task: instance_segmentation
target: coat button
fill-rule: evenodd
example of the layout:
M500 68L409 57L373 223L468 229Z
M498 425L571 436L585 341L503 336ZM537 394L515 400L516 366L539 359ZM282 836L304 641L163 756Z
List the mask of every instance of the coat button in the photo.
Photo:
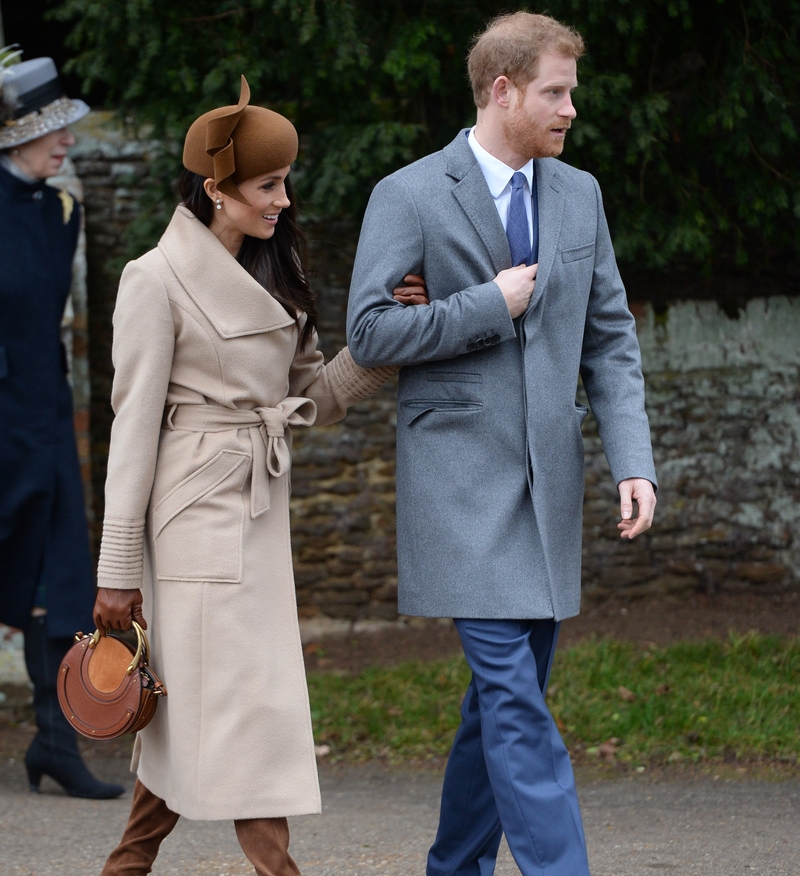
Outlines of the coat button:
M43 199L44 195L42 191L38 190L33 193L32 198L36 201L40 201Z
M467 350L469 351L473 351L477 349L477 345L473 342L469 342L467 345Z
M491 342L496 344L496 343L500 342L501 339L499 334L492 335Z

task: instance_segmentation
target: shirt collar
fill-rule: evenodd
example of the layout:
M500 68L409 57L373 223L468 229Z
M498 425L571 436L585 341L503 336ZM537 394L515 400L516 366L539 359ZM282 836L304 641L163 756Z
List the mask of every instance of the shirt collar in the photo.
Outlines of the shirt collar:
M485 177L490 191L495 200L499 197L510 182L515 170L498 159L482 147L475 136L474 126L468 133L468 142ZM534 168L532 158L520 170L526 177L529 191L532 192Z
M18 179L30 185L38 184L41 180L31 176L22 170L10 156L4 152L0 154L0 165Z

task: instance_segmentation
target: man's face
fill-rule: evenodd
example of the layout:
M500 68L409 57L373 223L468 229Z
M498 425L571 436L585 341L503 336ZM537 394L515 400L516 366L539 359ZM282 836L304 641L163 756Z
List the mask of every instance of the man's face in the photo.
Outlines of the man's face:
M508 145L519 155L527 159L559 156L563 149L567 130L577 114L571 100L571 92L577 85L577 65L575 59L546 51L540 56L537 75L523 91L509 83L511 108L503 123L503 132Z

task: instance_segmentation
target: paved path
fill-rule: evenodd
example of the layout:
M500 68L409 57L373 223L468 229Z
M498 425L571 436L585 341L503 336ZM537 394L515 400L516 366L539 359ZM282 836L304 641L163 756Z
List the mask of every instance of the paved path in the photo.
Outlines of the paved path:
M593 876L653 876L661 872L678 876L800 876L800 778L781 782L692 780L688 781L653 781L645 777L594 782L578 775ZM324 767L321 774L325 814L291 819L292 851L305 876L423 876L425 854L435 832L441 776L434 773L396 773L373 767L339 769ZM121 834L130 806L130 794L117 801L78 801L67 797L47 779L38 797L27 792L20 764L1 764L0 769L0 876L88 876L99 873L106 855ZM164 844L153 876L251 876L253 871L238 848L231 822L181 822ZM122 760L97 760L91 766L100 777L133 785ZM496 876L519 876L506 847L502 848Z

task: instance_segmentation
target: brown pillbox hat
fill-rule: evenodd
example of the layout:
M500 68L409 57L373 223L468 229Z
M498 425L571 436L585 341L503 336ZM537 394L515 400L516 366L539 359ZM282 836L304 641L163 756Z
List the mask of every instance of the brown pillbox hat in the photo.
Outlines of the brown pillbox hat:
M246 79L242 75L240 99L237 105L218 108L205 113L192 123L186 136L183 155L183 165L189 170L205 178L213 178L219 191L240 202L250 206L235 184L286 167L295 161L298 149L298 134L290 121L281 115L263 107L249 106L250 90Z

